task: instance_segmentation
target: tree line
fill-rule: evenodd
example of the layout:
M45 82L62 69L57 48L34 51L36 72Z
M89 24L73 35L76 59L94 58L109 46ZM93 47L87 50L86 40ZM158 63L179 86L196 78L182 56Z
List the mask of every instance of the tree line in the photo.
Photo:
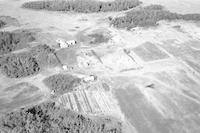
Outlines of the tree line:
M186 14L184 15L176 13L173 13L164 9L162 6L158 5L152 5L144 7L138 9L132 10L128 12L127 12L125 16L119 17L112 19L110 24L114 26L114 27L121 28L131 29L135 27L147 27L154 26L158 25L158 22L162 20L172 21L173 20L178 20L195 21L199 21L200 19L200 14Z
M27 8L39 10L43 9L53 11L71 11L83 13L89 13L100 12L119 11L127 10L135 7L141 4L142 3L138 0L117 0L109 2L105 2L93 0L56 0L53 0L49 1L39 1L27 2L22 5L22 7Z
M1 116L0 121L0 132L5 133L12 133L10 132L17 133L122 133L121 127L122 128L121 122L113 118L106 117L102 117L90 118L85 116L81 114L76 113L69 110L65 110L65 109L61 107L56 105L55 102L46 102L31 107L23 108L19 110L5 114L5 115Z

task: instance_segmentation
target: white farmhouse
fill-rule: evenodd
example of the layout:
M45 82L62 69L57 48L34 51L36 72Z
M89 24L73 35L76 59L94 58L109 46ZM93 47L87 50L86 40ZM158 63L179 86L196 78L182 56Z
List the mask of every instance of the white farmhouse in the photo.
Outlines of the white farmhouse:
M66 41L62 39L57 39L56 41L58 44L60 48L67 48L71 46L75 45L78 43L74 40L70 40Z

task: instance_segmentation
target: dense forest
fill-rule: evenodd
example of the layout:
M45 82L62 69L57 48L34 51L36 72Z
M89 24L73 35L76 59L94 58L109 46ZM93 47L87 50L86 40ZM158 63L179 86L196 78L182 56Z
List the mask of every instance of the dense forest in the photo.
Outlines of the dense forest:
M54 0L50 1L38 1L28 2L24 3L22 7L27 8L39 10L42 9L54 11L71 11L83 13L103 12L116 11L121 11L130 9L135 7L141 4L141 2L137 0L117 0L109 2L104 2L92 0L62 0L60 1Z
M55 50L51 48L47 45L38 45L36 46L31 48L31 49L24 52L14 53L9 54L0 58L0 64L1 72L3 72L7 77L12 78L21 78L33 75L38 73L42 68L51 67L51 66L53 67L59 65L59 63L55 55ZM13 43L11 43L8 46L12 48ZM12 51L14 50L9 50Z
M74 87L75 87L80 84L81 79L77 77L67 74L56 74L54 75L53 75L49 77L48 77L43 81L45 84L47 86L57 94L64 94L62 93L73 91Z
M28 76L35 74L40 71L40 67L36 58L32 57L29 52L22 52L24 53L12 54L11 54L8 56L1 58L0 67L2 71L7 77L12 78L20 78Z
M1 117L0 120L0 132L3 133L57 133L122 133L121 128L121 122L115 119L107 117L102 117L90 118L80 114L78 114L69 110L66 110L61 107L57 106L56 106L54 102L47 102L31 107L27 108L23 108L17 111L8 113Z
M145 7L129 11L130 12L127 12L125 16L115 18L111 20L111 25L118 28L125 28L129 30L130 29L136 27L144 27L155 26L157 25L159 21L164 20L170 21L174 20L178 20L195 21L200 21L200 14L189 14L181 15L183 14L172 13L169 11L165 10L162 6L158 5L151 5L146 7Z

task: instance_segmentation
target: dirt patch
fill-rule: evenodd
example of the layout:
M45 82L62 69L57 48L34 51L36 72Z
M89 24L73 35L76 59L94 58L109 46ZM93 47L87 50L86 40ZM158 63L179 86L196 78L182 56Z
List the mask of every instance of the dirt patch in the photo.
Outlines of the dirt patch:
M43 9L53 11L71 11L85 13L103 12L116 11L121 11L130 9L135 7L141 4L141 2L137 0L118 0L107 2L98 1L92 0L83 0L85 1L79 0L74 0L76 1L69 0L71 1L36 1L24 3L22 7L27 8L39 10Z
M17 30L19 31L9 32L0 32L0 55L7 54L13 51L28 47L29 46L28 43L34 41L35 39L34 34L26 30Z
M48 102L35 106L21 109L15 112L8 113L5 115L1 117L0 124L0 131L3 132L13 132L17 133L22 132L35 132L39 133L43 132L43 133L47 132L52 133L64 133L68 132L73 133L77 132L82 133L86 132L101 133L121 133L121 126L122 128L121 122L113 118L105 117L90 118L80 114L73 112L69 110L66 110L61 107L54 105L56 104L52 102Z
M67 74L55 74L57 75L53 75L49 77L48 77L45 79L43 81L47 87L49 87L53 92L54 90L55 94L63 94L65 92L69 92L73 91L75 87L76 87L80 84L81 80L80 78Z

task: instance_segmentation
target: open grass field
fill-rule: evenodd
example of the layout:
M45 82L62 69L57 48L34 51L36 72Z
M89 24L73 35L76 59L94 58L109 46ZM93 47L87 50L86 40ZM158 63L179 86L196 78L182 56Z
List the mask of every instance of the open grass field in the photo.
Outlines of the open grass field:
M149 43L148 42L146 43L141 45L135 48L134 47L134 52L139 56L146 62L151 61L162 59L168 58L169 56L158 48L155 44Z
M31 84L26 82L22 82L14 85L7 88L3 88L5 89L1 91L1 95L0 112L3 113L4 113L15 110L28 105L34 104L41 101L42 99L42 94L40 93L40 89L35 86Z

